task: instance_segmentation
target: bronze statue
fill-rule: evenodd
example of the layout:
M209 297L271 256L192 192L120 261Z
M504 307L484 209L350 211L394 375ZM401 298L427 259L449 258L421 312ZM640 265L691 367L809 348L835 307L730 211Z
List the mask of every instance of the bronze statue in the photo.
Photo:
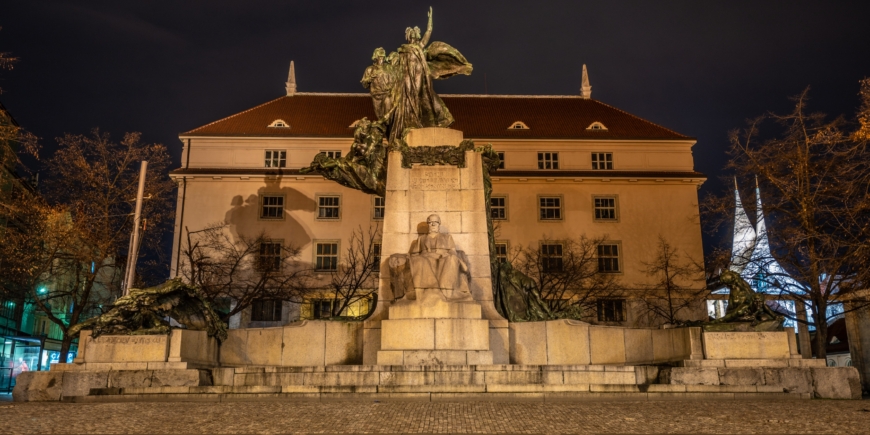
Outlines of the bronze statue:
M367 69L362 80L363 86L369 89L372 94L375 111L381 122L387 127L389 140L402 139L408 129L427 127L447 127L455 121L449 111L435 91L432 83L432 79L442 79L459 74L470 75L473 67L459 51L444 42L429 42L433 27L432 22L432 9L430 8L426 33L421 36L419 27L407 27L405 33L406 43L399 47L397 56L392 53L385 61L383 49L376 50L373 56L374 64Z
M177 277L157 286L144 289L131 289L129 294L118 299L109 311L70 328L69 334L74 336L82 330L93 330L92 336L95 338L102 334L128 335L169 334L171 327L167 318L171 318L190 330L207 330L208 334L221 342L227 338L226 326L212 308L207 298L195 287L185 284Z
M719 281L729 289L729 297L725 315L721 318L710 321L703 326L708 330L726 330L751 329L757 331L766 331L781 330L784 317L770 309L765 303L764 298L754 291L750 286L738 273L728 270L720 274ZM741 328L734 324L744 323L746 327Z
M381 122L372 122L365 118L357 121L357 126L354 132L354 141L348 154L339 158L330 158L324 153L317 154L310 166L300 170L301 174L312 173L317 173L328 179L348 187L360 190L366 193L386 196L386 168L387 148L383 141L385 133L385 128Z
M393 106L393 98L392 93L396 80L395 66L396 53L391 53L391 61L385 62L386 55L383 47L378 47L374 52L372 57L373 65L369 66L365 71L361 82L364 87L369 90L373 101L376 116L379 120L382 119L389 113Z

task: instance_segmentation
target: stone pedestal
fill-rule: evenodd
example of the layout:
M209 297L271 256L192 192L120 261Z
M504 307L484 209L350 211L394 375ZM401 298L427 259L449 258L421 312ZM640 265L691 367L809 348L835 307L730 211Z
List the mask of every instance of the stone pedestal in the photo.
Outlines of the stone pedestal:
M389 155L385 203L386 214L382 230L381 265L378 307L365 325L365 339L364 364L410 365L415 364L508 364L508 323L494 308L489 260L488 232L481 157L478 152L466 151L464 166L415 164L410 168L402 167L402 153L394 152ZM441 221L441 233L450 233L458 251L467 259L470 297L439 289L405 289L407 295L395 294L390 281L389 258L395 254L407 254L413 242L428 231L426 220L430 214L437 214ZM411 131L405 141L412 147L429 146L457 146L464 140L460 131L441 128L424 128Z
M489 322L481 317L481 305L475 301L449 301L440 289L417 289L413 298L403 298L389 308L389 318L381 321L381 349L377 355L377 365L476 365L493 363L493 355L489 348Z

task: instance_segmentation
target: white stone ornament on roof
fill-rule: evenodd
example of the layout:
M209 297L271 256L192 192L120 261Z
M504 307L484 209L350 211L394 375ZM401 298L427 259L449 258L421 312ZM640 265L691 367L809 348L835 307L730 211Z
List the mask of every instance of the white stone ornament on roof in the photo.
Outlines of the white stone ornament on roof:
M581 89L581 97L584 99L591 99L591 90L592 88L590 84L586 65L583 63L582 72L582 81L580 91Z
M297 87L295 75L295 68L294 63L291 59L289 70L287 83L285 81L286 96L294 96L297 92Z

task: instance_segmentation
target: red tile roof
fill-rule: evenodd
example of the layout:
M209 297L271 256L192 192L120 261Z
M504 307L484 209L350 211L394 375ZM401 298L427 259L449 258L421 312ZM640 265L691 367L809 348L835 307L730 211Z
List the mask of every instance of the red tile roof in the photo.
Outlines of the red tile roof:
M500 139L509 138L549 139L639 139L684 140L690 138L595 100L583 99L578 96L506 96L484 95L440 95L456 120L451 128L462 130L466 138ZM182 136L252 136L307 137L351 137L353 129L348 126L361 117L375 118L372 102L368 94L297 93L294 97L285 96L187 132ZM277 119L285 121L291 128L276 128L267 126ZM507 129L518 120L528 125L529 130ZM608 130L586 130L595 121L602 123Z

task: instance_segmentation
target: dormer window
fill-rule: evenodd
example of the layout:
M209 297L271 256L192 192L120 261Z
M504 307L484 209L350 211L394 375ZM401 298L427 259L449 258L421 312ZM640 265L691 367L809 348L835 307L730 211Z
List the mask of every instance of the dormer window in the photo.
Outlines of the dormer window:
M531 129L523 122L521 121L516 121L508 127L508 129L513 130L527 130Z
M268 127L273 128L290 128L290 125L283 120L281 119L277 119L272 122L272 123L268 125Z
M589 125L586 129L586 130L597 131L606 131L608 130L606 126L605 126L600 122L596 121Z

